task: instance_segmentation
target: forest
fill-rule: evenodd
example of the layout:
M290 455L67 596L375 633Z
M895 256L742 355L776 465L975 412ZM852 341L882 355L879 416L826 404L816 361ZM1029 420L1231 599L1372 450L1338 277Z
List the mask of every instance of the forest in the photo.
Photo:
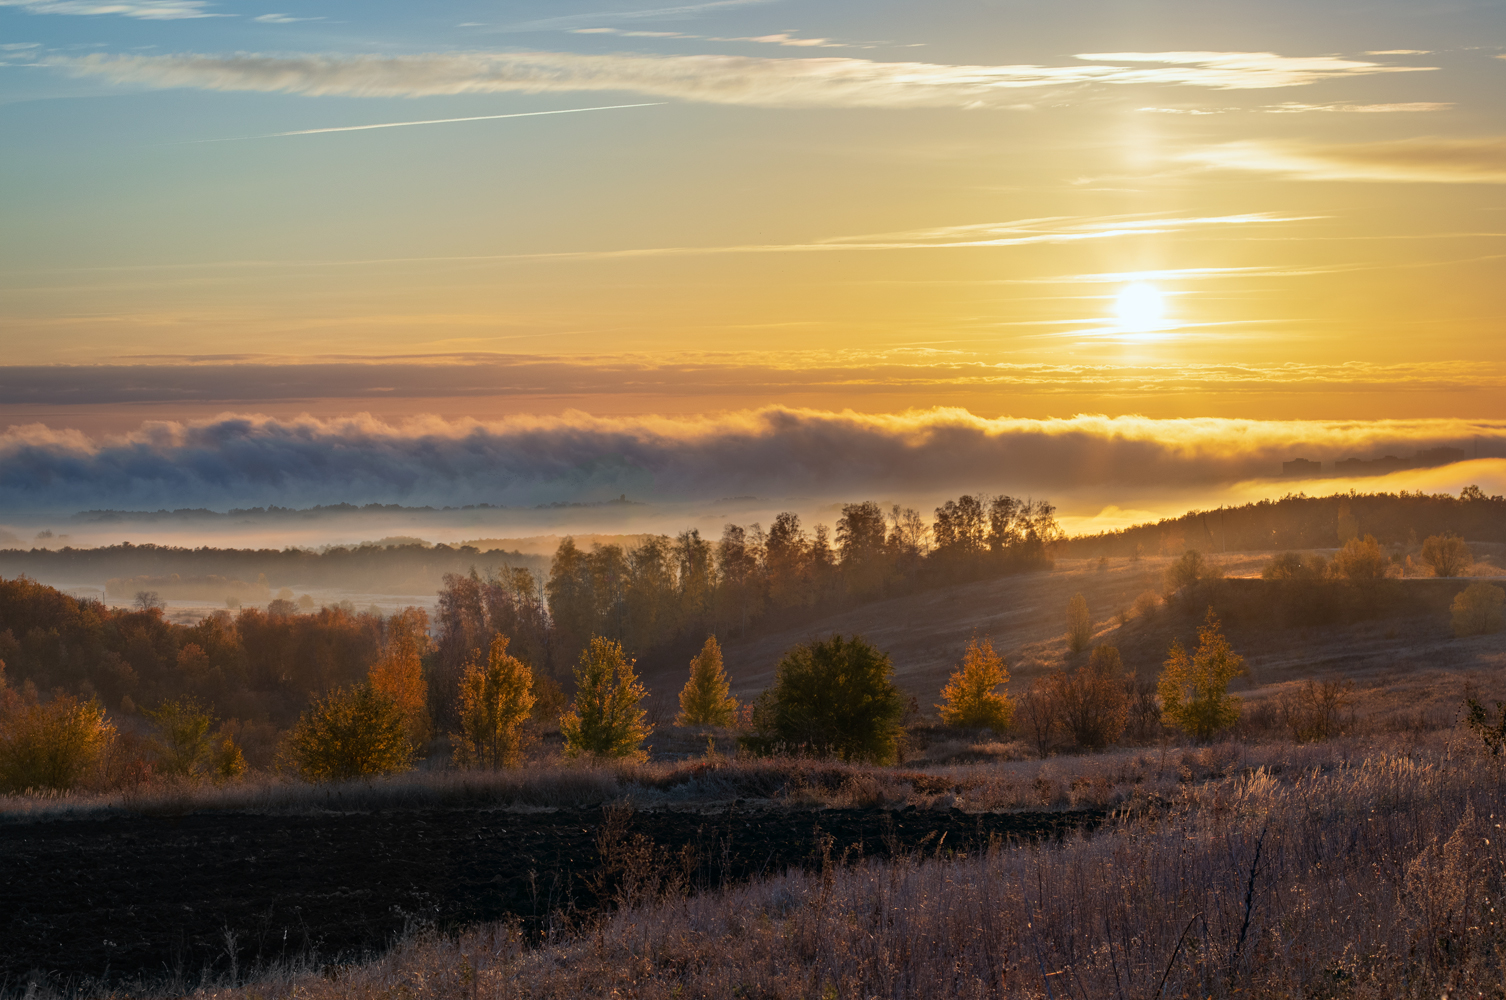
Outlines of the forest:
M1060 550L1065 557L1116 557L1140 554L1179 554L1189 548L1210 552L1289 550L1338 547L1354 537L1372 536L1382 544L1416 544L1419 539L1433 535L1454 535L1477 542L1506 542L1506 496L1486 494L1476 486L1466 487L1459 496L1407 492L1362 494L1353 492L1322 497L1290 495L1235 507L1191 511L1182 515L1121 530L1073 537Z

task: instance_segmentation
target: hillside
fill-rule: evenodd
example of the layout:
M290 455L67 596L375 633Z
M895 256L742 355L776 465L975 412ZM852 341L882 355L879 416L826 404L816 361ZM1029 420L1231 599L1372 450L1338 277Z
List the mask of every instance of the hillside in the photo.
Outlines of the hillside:
M1060 560L1055 570L992 579L890 599L744 639L730 638L724 644L724 659L737 696L750 699L770 683L781 652L797 643L833 632L861 634L892 656L898 682L928 713L973 633L990 636L1010 665L1014 691L1058 667L1077 664L1065 644L1066 607L1073 594L1082 592L1095 619L1095 642L1118 646L1128 669L1154 677L1174 639L1194 644L1202 613L1168 605L1148 619L1117 620L1147 590L1160 594L1169 556L1110 562L1101 570L1097 560ZM1215 559L1229 577L1216 600L1235 648L1246 657L1249 675L1234 685L1256 699L1276 692L1282 684L1311 677L1354 680L1360 689L1393 689L1394 710L1441 710L1432 680L1440 672L1462 676L1506 667L1506 635L1456 639L1450 630L1448 604L1470 580L1395 579L1384 609L1373 617L1353 613L1326 624L1287 624L1275 611L1278 586L1257 578L1267 553L1232 553ZM679 675L651 678L666 687Z

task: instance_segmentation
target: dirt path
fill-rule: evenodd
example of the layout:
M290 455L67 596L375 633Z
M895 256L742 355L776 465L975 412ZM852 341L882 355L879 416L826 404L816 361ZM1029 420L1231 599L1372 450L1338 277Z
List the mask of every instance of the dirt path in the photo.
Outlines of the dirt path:
M596 838L605 818L599 809L523 814L469 809L299 816L220 814L47 822L0 827L0 993L40 971L56 981L104 980L123 986L170 983L190 987L204 977L313 952L323 961L346 960L381 949L415 921L447 926L515 917L536 932L553 912L596 908L604 891L593 879L605 875L609 895L614 872L603 869ZM692 883L703 887L820 861L824 847L829 857L886 855L896 850L973 850L993 836L1039 839L1103 819L1100 814L971 814L908 810L738 811L715 814L656 812L631 815L614 843L628 845L640 833L667 859L686 847Z

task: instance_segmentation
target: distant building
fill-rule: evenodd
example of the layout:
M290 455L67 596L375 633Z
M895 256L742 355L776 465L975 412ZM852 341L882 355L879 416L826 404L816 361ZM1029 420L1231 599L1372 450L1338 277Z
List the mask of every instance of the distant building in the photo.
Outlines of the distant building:
M1466 453L1463 449L1447 447L1438 447L1417 452L1413 460L1414 465L1419 468L1442 466L1466 460Z
M1375 476L1409 469L1435 467L1465 460L1465 453L1461 448L1439 447L1416 452L1411 458L1401 458L1393 455L1367 460L1353 457L1334 463L1334 473L1341 476Z
M1298 458L1283 463L1282 470L1283 476L1312 477L1321 474L1321 463L1303 458Z

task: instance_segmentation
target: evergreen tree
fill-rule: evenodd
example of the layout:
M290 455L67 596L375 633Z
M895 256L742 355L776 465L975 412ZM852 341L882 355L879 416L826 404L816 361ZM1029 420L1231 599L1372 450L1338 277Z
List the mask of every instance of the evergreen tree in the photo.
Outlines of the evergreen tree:
M499 635L493 639L485 666L473 657L461 679L459 712L460 730L452 736L455 742L454 761L458 766L496 769L518 765L525 745L525 726L536 701L533 673L527 665L507 653L509 638Z
M642 745L653 729L639 705L646 693L634 671L634 662L626 658L619 643L599 636L592 636L581 654L574 672L577 690L573 703L559 721L565 740L565 755L570 758L588 757L596 759L646 759Z
M1243 658L1235 653L1220 629L1219 621L1211 607L1199 634L1199 646L1190 657L1179 641L1173 643L1158 682L1164 716L1185 733L1200 741L1206 741L1238 721L1240 699L1227 693L1228 684L1234 678L1244 674Z
M1008 729L1012 721L1015 705L1009 694L995 690L1009 682L1009 672L1003 658L996 653L989 637L980 642L975 637L970 640L960 668L952 674L947 684L942 690L943 703L937 706L944 724L961 728L986 729L1002 732Z
M674 724L683 726L706 725L725 727L732 725L738 706L737 700L729 696L729 682L724 671L721 650L715 636L709 636L698 655L690 662L689 677L679 696L681 711Z

